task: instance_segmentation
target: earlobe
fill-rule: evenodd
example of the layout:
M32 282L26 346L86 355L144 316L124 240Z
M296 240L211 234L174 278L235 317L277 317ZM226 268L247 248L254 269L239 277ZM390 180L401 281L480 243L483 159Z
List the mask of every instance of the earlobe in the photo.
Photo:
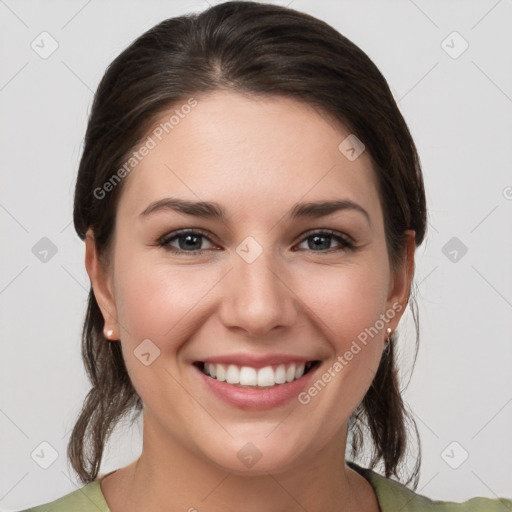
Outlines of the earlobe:
M387 309L391 308L397 312L395 319L392 323L391 327L394 332L398 323L407 306L414 272L415 258L415 230L405 230L406 239L403 257L401 262L397 269L394 270L390 280L390 286L388 296Z
M100 260L95 243L94 234L90 228L86 233L85 242L86 249L85 256L85 267L90 279L94 295L104 318L105 324L104 330L106 338L115 339L115 335L118 331L117 312L113 291L110 274Z

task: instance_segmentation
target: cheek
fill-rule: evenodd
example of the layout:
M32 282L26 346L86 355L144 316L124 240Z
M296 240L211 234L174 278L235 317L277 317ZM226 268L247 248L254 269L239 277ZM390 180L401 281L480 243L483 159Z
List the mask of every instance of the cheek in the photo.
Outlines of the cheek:
M123 357L132 383L146 405L168 404L168 397L173 396L174 408L187 407L187 396L172 376L178 377L181 367L174 362L182 346L202 327L208 316L205 297L219 279L215 272L189 267L172 267L168 265L146 265L141 261L137 262L133 259L119 265L116 290L116 303L119 322L121 326ZM149 353L148 367L144 363L144 353Z
M386 270L387 260L372 257L365 261L361 260L356 264L342 268L329 268L310 274L302 289L301 297L309 297L307 304L311 309L310 318L316 318L319 334L329 348L329 358L322 372L300 398L300 403L307 405L321 417L326 418L324 428L329 429L333 434L362 400L374 377L382 357L382 343L386 333L387 323L382 319L385 314L389 275ZM388 321L396 314L393 310Z
M386 269L387 259L383 261L372 257L372 262L361 260L356 264L342 268L326 268L322 271L318 270L305 281L301 296L310 298L308 305L312 311L311 318L318 318L316 324L320 330L319 334L328 348L329 358L323 373L318 376L321 381L304 397L306 401L313 400L325 384L328 389L322 399L312 407L326 407L324 413L329 415L331 429L335 430L346 418L346 413L355 409L364 396L377 370L382 357L382 343L385 336L387 324L381 318L385 312L388 286L388 275Z
M384 311L386 303L388 283L386 270L383 264L376 261L370 263L362 261L343 268L329 267L319 268L308 274L308 278L304 282L300 296L304 298L303 302L314 312L324 326L328 337L336 348L341 350L361 333L374 325Z
M116 300L119 319L126 331L126 340L131 344L146 338L152 339L159 345L165 339L167 344L174 339L180 339L180 334L187 324L186 319L196 308L201 298L205 296L219 278L210 271L185 266L177 267L157 265L132 264L124 266L124 270L117 275Z

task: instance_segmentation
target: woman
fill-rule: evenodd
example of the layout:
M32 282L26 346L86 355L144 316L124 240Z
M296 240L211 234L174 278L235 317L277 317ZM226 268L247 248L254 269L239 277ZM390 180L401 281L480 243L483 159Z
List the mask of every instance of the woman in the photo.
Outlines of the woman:
M74 219L76 231L85 242L91 290L83 337L83 356L92 385L70 439L67 455L85 487L56 501L30 510L99 510L116 512L175 510L314 511L505 510L511 500L475 498L462 505L431 500L416 493L420 455L410 476L400 475L407 449L406 411L400 394L394 348L398 324L411 298L415 248L423 242L426 228L425 192L415 145L384 78L362 51L324 22L291 9L249 2L227 2L195 15L166 20L140 37L113 62L99 85L90 118L76 185ZM130 465L98 477L104 445L117 422L130 412L143 413L143 451ZM361 452L367 433L374 448L369 470L345 458L348 445L353 459ZM372 470L381 462L384 476Z

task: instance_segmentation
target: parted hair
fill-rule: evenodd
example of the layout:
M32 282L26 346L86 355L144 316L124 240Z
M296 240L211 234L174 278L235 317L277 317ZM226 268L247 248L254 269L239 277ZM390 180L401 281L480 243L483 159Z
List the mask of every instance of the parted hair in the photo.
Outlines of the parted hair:
M102 198L95 192L113 176L143 139L157 118L174 106L185 103L192 96L196 99L220 89L258 96L284 96L310 105L344 126L364 144L376 175L383 214L388 255L393 269L403 261L406 246L404 231L414 229L416 247L422 243L426 229L426 201L420 161L414 142L383 75L361 49L328 24L307 14L286 7L249 1L231 1L198 12L167 19L141 35L109 65L96 90L89 118L76 183L74 202L74 226L79 237L84 240L87 229L92 229L99 258L108 265L117 204L123 189L123 180ZM91 385L71 434L67 450L68 460L84 485L97 478L106 444L117 424L129 414L135 420L143 410L143 404L130 380L119 342L108 341L103 334L104 320L91 287L85 318L81 344L82 357ZM382 467L381 473L417 489L421 457L418 429L402 397L397 364L397 332L393 332L382 356L379 367L364 398L350 417L347 450L354 461L365 453L370 453L369 468ZM415 364L419 343L419 319L413 285L407 301L415 323ZM405 466L408 456L415 460L412 469ZM418 445L411 449L412 433Z

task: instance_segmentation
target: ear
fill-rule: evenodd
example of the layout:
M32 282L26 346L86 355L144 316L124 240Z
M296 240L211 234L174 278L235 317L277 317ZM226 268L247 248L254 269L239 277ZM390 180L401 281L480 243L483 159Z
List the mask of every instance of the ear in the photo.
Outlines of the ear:
M112 279L111 274L100 260L96 246L93 232L90 228L86 233L85 242L86 247L85 260L86 269L89 276L95 297L104 319L105 323L104 331L105 337L112 339L119 339L119 331L117 319L117 310L113 292ZM113 332L107 335L108 330Z
M397 268L392 270L388 292L386 311L392 310L396 313L388 325L394 332L406 308L408 302L412 279L414 271L415 259L415 230L405 230L406 241L404 251L400 262Z

